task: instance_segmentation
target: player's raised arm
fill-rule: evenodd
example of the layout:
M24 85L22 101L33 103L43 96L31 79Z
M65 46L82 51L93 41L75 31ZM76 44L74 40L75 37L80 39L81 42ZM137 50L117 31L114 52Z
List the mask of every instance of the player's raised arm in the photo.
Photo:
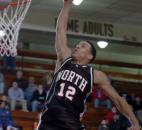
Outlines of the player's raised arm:
M106 95L107 96L111 99L121 113L123 113L130 121L132 125L133 126L129 129L132 130L140 130L138 121L137 120L133 112L132 111L132 110L125 100L118 95L118 94L113 88L110 84L110 83L107 77L103 72L94 70L94 83L98 84L98 87L102 90L103 90Z
M68 19L70 8L72 4L72 0L64 0L63 8L62 9L58 17L57 21L56 30L56 34L55 45L58 61L60 61L61 62L68 57L72 56L71 55L71 50L67 45L67 35L66 37L67 25Z

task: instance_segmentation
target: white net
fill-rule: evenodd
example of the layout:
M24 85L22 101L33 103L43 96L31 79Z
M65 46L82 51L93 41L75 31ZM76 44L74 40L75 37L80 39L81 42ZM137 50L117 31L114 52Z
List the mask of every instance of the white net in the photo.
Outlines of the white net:
M3 56L5 55L10 56L16 56L17 54L17 47L19 32L21 25L22 21L23 21L28 10L30 6L32 0L12 0L12 2L5 8L1 10L0 11L0 55Z

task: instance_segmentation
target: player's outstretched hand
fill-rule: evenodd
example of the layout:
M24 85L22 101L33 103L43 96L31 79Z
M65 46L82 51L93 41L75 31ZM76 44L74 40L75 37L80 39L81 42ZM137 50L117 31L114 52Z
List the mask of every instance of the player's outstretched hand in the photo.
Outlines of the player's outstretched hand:
M72 0L64 0L64 2L71 3L74 1Z

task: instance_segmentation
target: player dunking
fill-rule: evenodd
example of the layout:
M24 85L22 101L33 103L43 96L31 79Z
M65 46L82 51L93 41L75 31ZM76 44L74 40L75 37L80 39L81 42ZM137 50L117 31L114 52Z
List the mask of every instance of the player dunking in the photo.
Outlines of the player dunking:
M56 35L55 44L57 55L57 62L54 76L52 81L51 88L46 101L45 106L42 112L40 121L38 126L38 130L80 130L81 128L80 116L84 109L84 104L88 95L91 91L93 83L98 84L98 87L104 91L106 95L110 98L121 112L130 120L132 125L129 130L139 130L139 124L131 109L127 103L121 98L111 86L108 79L104 73L100 71L94 70L90 66L86 65L95 59L96 51L92 44L88 41L80 41L76 46L72 53L71 49L67 45L67 39L66 34L68 17L72 1L73 0L65 0L63 7L58 18L56 30Z

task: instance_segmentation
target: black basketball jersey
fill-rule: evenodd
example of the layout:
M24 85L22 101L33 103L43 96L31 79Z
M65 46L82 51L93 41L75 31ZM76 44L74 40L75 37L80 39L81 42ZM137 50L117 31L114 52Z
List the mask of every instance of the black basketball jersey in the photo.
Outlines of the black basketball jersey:
M73 63L73 62L72 58L67 58L69 59L66 59L59 69L55 74L53 78L53 79L50 90L47 97L44 111L45 114L46 108L47 105L47 111L49 107L50 108L51 108L55 106L58 107L62 107L66 108L68 112L74 114L72 115L80 117L80 114L84 112L84 104L88 95L89 95L92 89L93 83L93 74L92 67L91 67L87 65L80 65Z

